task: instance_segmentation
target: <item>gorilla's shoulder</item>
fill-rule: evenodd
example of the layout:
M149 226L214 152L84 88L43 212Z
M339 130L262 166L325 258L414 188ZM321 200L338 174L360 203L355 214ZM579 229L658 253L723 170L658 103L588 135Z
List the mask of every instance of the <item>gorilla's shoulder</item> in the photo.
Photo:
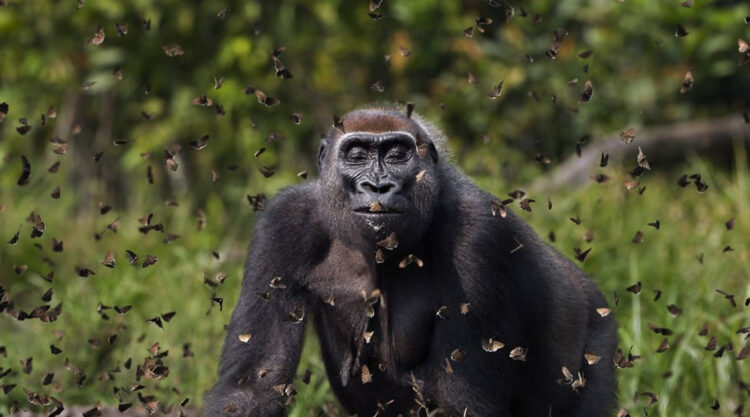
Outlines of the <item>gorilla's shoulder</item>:
M498 212L493 212L493 202L499 202L503 200L477 186L469 178L459 171L449 169L443 179L447 184L441 200L440 215L441 224L452 230L448 232L440 231L446 235L456 237L464 243L472 246L474 250L486 251L490 247L502 250L512 250L520 244L531 245L536 248L541 242L530 226L517 215L511 207L506 207L506 213L504 217Z
M318 215L319 195L316 181L287 187L281 190L278 194L271 198L258 220L255 233L259 234L268 235L275 240L283 240L287 238L297 239L305 237L302 235L321 234L322 228Z

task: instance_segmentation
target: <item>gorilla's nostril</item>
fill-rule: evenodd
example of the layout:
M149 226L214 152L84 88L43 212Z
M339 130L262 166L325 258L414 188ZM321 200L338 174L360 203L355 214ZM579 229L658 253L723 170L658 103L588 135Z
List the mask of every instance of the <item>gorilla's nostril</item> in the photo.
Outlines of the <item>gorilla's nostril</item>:
M364 182L360 183L361 190L362 189L366 192L373 193L377 193L377 189L375 185L369 182Z
M377 188L377 192L381 194L383 194L387 193L392 189L394 188L394 184L388 183L384 183L386 184L380 184Z

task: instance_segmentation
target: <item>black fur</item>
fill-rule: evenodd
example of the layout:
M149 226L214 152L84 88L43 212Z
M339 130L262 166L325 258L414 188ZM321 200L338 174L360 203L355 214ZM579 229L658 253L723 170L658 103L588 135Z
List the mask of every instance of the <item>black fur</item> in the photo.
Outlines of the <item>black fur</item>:
M444 140L437 131L415 115L410 119L393 109L366 109L345 116L343 129L333 129L320 153L321 179L285 189L269 203L257 226L247 261L241 296L231 320L221 361L220 380L207 397L206 416L283 416L287 385L294 382L307 318L313 316L331 386L347 411L360 417L418 415L472 416L562 416L591 417L611 415L614 406L615 382L612 357L616 344L616 326L613 316L601 317L595 309L608 305L600 292L576 265L539 239L527 224L509 211L506 218L493 215L491 202L496 198L478 188L445 160ZM414 152L407 161L387 162L388 147L371 149L371 163L351 163L341 141L358 140L357 131L385 138L389 131L407 132L414 140ZM400 208L401 214L372 214L351 212L369 198ZM587 383L576 391L563 379L563 365L577 378L579 370ZM482 349L482 339L491 337L506 345L492 354ZM392 232L396 232L399 247L389 250L375 244ZM517 346L528 350L525 362L512 359L508 353ZM601 356L601 362L589 366L583 356L587 350ZM399 263L410 254L424 262L421 268L414 262L404 268ZM270 288L274 277L281 277L283 288ZM457 348L465 356L456 361L448 359ZM369 370L372 380L363 384L363 366ZM461 303L469 303L467 315L460 312ZM384 227L377 230L371 226L382 218ZM239 341L239 335L253 335L247 343ZM375 332L368 344L363 336L369 331ZM379 250L384 259L379 264L374 253ZM424 170L424 176L416 182L416 174Z

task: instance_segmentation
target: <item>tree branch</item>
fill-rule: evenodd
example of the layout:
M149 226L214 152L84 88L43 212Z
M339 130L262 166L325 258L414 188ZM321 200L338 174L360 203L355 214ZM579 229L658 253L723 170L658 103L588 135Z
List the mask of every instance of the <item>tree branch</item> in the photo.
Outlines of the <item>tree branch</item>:
M649 157L661 155L665 157L688 150L699 152L732 144L732 140L739 139L750 145L750 124L746 123L741 116L732 115L723 118L687 122L636 130L634 142L628 145L620 139L618 133L607 135L609 139L584 148L580 157L573 155L535 182L531 187L538 190L547 190L563 186L578 187L584 185L599 166L601 153L609 154L610 160L617 159L627 152L635 151L639 145Z

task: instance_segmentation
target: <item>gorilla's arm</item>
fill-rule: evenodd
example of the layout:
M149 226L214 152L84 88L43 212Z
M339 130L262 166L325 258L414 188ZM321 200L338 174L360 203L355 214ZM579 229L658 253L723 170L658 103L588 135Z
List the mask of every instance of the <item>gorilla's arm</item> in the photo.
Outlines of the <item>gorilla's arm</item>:
M482 337L494 337L506 344L505 353L495 361L498 371L495 377L483 378L498 386L498 392L504 392L522 403L523 412L511 405L511 415L548 415L550 407L564 407L571 392L570 386L558 383L563 365L576 375L579 369L590 382L585 395L592 398L582 410L606 410L575 415L605 415L614 398L614 385L612 362L603 361L594 367L585 364L584 351L590 351L603 357L612 353L616 345L616 326L613 316L601 317L595 309L608 306L606 300L578 266L541 240L519 216L509 210L506 217L492 214L490 201L500 201L460 178L452 177L451 181L461 198L448 206L456 208L444 217L456 219L453 230L440 231L441 235L458 236L450 252L472 256L455 256L458 271L463 278L462 289L472 305L471 313L477 320ZM527 361L515 361L509 358L507 351L516 347L526 348ZM487 355L474 346L475 352L468 351L466 362L475 354ZM474 374L484 370L477 363ZM492 412L478 415L498 415ZM497 400L486 403L497 405Z
M305 217L305 210L298 206L304 203L293 190L289 190L274 198L258 221L246 264L241 293L227 330L227 335L221 360L219 381L212 391L208 394L205 413L206 417L231 416L280 416L284 414L283 404L287 398L278 391L283 386L292 383L300 356L303 341L305 320L311 309L308 294L300 284L300 275L305 273L296 264L297 255L304 260L308 247L302 235L307 235L298 220L290 220L289 213L295 213L295 218Z

